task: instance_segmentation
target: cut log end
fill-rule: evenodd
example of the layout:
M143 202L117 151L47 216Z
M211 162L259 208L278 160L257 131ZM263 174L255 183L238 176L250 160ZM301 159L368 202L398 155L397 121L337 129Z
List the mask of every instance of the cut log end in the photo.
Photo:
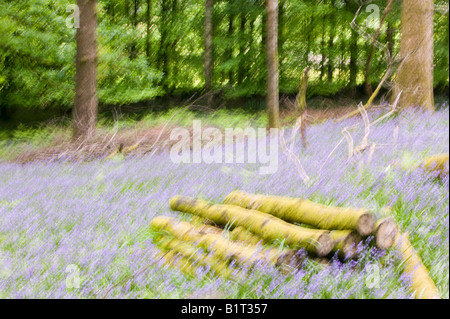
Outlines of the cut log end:
M178 210L179 209L181 205L191 205L191 206L196 204L196 199L190 197L184 196L174 196L170 201L170 203L171 209L176 210Z
M275 264L276 267L278 267L281 273L287 275L291 274L295 271L299 269L303 266L304 260L297 251L292 250L288 250L288 251L282 253L278 258Z
M357 248L358 244L362 241L362 237L357 233L355 232L351 232L347 237L344 244L343 251L345 258L349 258L352 259L356 258L358 254L358 250Z
M323 257L329 254L332 250L334 246L334 242L332 238L329 234L330 233L325 233L321 235L320 235L317 241L317 247L316 252L318 257Z
M360 235L364 237L369 235L373 232L375 225L376 220L371 212L367 212L363 214L362 214L358 221L357 227L357 231Z
M386 250L392 247L395 241L395 238L397 233L397 229L395 221L391 219L384 219L378 226L375 232L375 243L377 248L384 250Z

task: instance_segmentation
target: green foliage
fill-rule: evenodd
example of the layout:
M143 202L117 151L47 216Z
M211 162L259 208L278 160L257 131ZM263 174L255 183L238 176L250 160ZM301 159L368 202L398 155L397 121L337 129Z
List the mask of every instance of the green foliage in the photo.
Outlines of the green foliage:
M98 95L101 104L122 105L149 100L157 96L176 94L190 94L201 91L204 85L203 44L204 0L199 0L98 0ZM75 1L63 0L36 0L32 1L0 1L0 117L3 108L25 107L29 108L72 107L74 95L75 30L65 26L70 13L65 9ZM332 95L348 87L351 83L350 70L354 56L356 68L356 84L361 85L364 80L364 71L371 42L357 33L357 47L351 47L353 34L350 25L359 7L359 1L339 1L335 0L303 1L280 0L279 27L280 93L295 93L303 70L307 65L311 66L309 95ZM228 99L264 95L266 70L265 51L265 8L263 0L215 0L214 5L214 89ZM441 91L448 87L449 53L448 15L438 8L435 14L435 86ZM379 42L388 43L387 24L393 28L393 54L398 53L399 37L400 4L396 2L381 31ZM379 82L386 68L385 56L381 50L375 49L369 81L375 84ZM375 34L376 26L366 26L370 13L363 6L356 23L370 34ZM379 6L381 14L387 1L376 0L370 2ZM448 5L447 1L439 0L435 2L436 8Z

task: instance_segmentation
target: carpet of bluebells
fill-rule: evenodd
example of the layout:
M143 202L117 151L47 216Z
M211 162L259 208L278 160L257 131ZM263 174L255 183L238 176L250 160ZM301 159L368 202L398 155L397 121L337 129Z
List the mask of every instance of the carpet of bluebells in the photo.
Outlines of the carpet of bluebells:
M348 145L346 139L335 149L343 137L342 129L359 123L359 128L351 132L355 145L359 144L364 134L362 118L353 118L337 124L331 120L309 127L307 133L309 147L305 150L298 139L294 149L310 179L307 185L301 179L293 163L280 150L278 171L271 175L258 175L259 164L173 164L168 151L143 157L133 157L83 162L37 162L23 165L6 162L0 163L0 298L204 298L208 296L230 298L413 298L408 288L409 279L402 274L402 266L392 251L384 252L369 247L361 247L361 257L354 261L340 261L335 258L329 267L311 261L294 274L286 275L268 265L258 265L250 272L236 273L232 281L205 275L208 269L199 269L195 276L188 276L157 261L158 250L152 242L152 233L149 229L150 220L159 215L180 216L170 210L169 199L178 194L197 197L220 203L230 191L240 189L249 192L307 198L328 205L362 207L374 210L379 217L391 214L403 230L410 232L411 240L444 298L449 297L449 176L440 179L420 169L412 171L408 167L427 156L449 151L449 111L447 104L431 115L420 111L405 111L397 117L382 121L371 128L368 142L378 144L372 153L367 151L348 160ZM381 110L368 114L371 121L382 114ZM80 287L75 285L78 274Z

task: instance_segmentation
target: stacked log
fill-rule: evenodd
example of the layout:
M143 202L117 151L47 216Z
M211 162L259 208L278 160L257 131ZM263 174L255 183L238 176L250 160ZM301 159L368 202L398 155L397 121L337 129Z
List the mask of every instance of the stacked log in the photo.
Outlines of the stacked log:
M311 229L293 225L287 222L268 214L253 210L244 209L240 207L232 205L215 205L199 199L181 196L176 196L169 201L173 210L191 214L211 220L220 225L225 225L229 224L233 227L241 226L256 234L268 242L273 242L279 240L283 240L294 249L298 249L302 248L318 256L325 256L332 250L333 244L332 238L327 230L323 230Z
M355 230L362 236L366 236L372 233L375 223L375 219L371 211L363 209L359 209L332 207L314 203L306 199L300 199L284 197L249 194L241 191L235 191L226 196L224 203L232 205L236 205L244 208L257 210L277 217L291 223L300 223L310 225L319 229L330 230Z
M152 220L151 224L151 228L156 231L165 231L169 233L178 240L194 244L206 252L211 253L218 258L230 262L234 260L237 264L246 265L251 265L257 262L265 262L270 263L277 267L283 267L298 268L302 262L296 255L296 251L292 250L281 250L273 248L268 248L247 246L237 242L233 242L222 236L221 234L209 232L203 232L190 223L181 221L168 217L160 216ZM191 257L193 249L187 249L184 246L175 252L187 257Z
M329 207L304 199L251 194L236 190L226 197L223 204L215 204L199 199L183 196L176 196L171 199L170 204L172 210L193 215L190 222L182 221L172 217L159 216L152 220L151 227L158 234L155 238L155 243L164 251L163 255L168 265L177 266L185 273L193 275L199 267L207 267L212 274L232 279L234 271L238 271L244 266L252 267L257 263L271 264L285 274L295 271L304 265L305 255L299 251L305 249L310 259L323 263L335 256L345 260L358 258L362 241L369 236L373 236L373 243L379 250L387 250L394 246L399 252L405 266L404 272L412 276L412 290L417 298L439 298L439 293L421 260L412 247L407 234L401 234L393 218L384 218L377 220L374 213L368 209Z

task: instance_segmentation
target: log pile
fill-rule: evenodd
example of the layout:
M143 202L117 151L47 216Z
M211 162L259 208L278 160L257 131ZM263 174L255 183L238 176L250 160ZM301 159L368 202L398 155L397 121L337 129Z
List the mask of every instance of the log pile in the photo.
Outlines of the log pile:
M401 234L393 218L385 218L377 220L373 212L365 209L330 207L303 199L251 194L236 190L226 197L223 204L215 204L199 199L182 196L174 196L170 202L171 210L192 215L190 222L175 218L162 216L154 218L151 223L151 228L155 233L154 241L161 250L161 257L165 259L166 264L179 267L185 274L194 275L199 268L207 269L212 274L232 279L234 273L245 267L252 267L257 263L271 264L286 275L304 266L306 256L320 263L335 256L342 259L357 259L363 239L373 235L373 243L378 249L387 250L394 246L398 249L405 265L405 272L411 275L413 283L412 287L417 298L439 298L437 290L420 258L414 251L406 235Z

